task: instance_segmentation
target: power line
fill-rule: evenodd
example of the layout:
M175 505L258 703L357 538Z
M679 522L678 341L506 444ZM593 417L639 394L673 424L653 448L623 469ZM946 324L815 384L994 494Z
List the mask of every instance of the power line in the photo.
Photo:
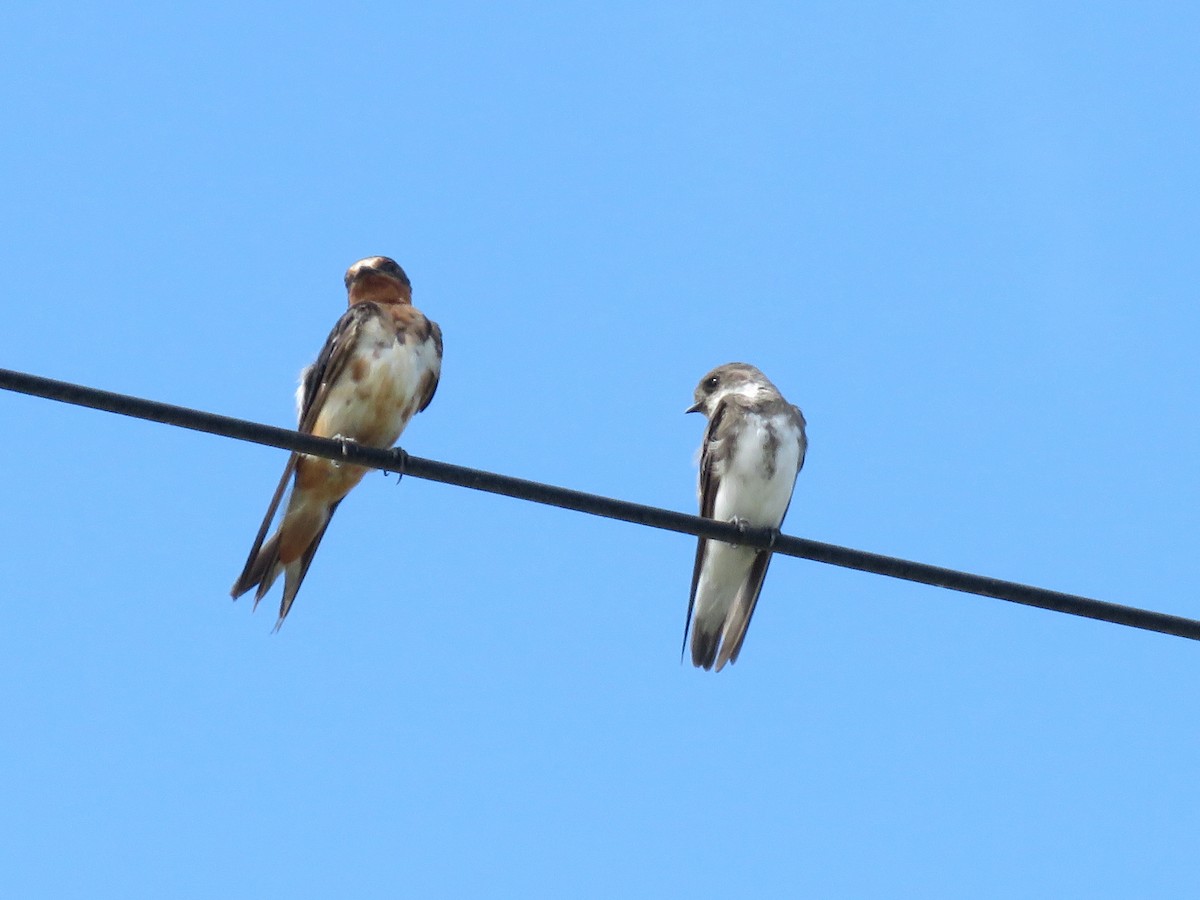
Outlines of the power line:
M760 529L740 531L734 524L410 455L399 448L383 450L206 412L0 368L0 388L44 398L283 449L643 525L772 551L781 554L1141 629L1200 641L1200 621L858 550Z

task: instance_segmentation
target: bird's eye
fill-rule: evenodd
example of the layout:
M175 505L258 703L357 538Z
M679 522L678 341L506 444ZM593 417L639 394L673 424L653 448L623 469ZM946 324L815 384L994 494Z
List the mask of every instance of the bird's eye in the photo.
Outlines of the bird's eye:
M716 389L719 383L719 378L716 376L712 376L706 380L706 388L711 391Z

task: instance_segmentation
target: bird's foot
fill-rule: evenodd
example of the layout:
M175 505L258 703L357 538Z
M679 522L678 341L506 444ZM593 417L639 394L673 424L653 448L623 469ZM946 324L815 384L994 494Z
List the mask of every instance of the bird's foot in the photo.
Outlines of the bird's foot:
M758 537L764 535L767 539L767 550L773 550L780 533L779 528L754 527L748 519L734 516L728 522L736 528L740 535ZM735 548L740 548L742 544L730 544Z
M736 516L729 520L729 523L735 527L740 535L745 536L751 527L748 519ZM739 543L730 545L736 549L740 547Z
M391 453L397 464L394 468L390 467L385 471L385 475L393 473L397 474L397 485L401 482L405 473L408 456L405 450L398 446L391 449Z
M341 449L343 457L348 457L350 446L359 444L356 440L337 433L331 439L337 441L341 444ZM340 461L332 461L333 468L340 468L342 464Z

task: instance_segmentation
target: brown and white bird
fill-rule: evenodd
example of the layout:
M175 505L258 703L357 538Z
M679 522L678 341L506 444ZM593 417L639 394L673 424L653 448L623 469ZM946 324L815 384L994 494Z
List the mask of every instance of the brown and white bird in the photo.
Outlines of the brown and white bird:
M761 370L744 363L730 363L715 368L703 377L694 393L695 404L686 412L703 412L709 420L700 454L699 497L701 516L735 523L744 528L779 529L788 509L797 476L804 462L807 446L804 418L799 408L788 403ZM728 663L736 662L761 591L772 552L699 538L697 548L684 639L685 650L690 623L692 660L696 667L720 670Z
M380 448L393 446L414 414L428 407L439 382L443 346L440 328L411 305L411 282L398 264L388 257L374 256L355 262L345 273L349 307L335 325L314 363L303 370L297 396L299 431L323 437L338 438ZM255 607L282 572L285 579L276 631L288 613L336 507L366 473L363 467L295 453L290 457L244 567L231 592L234 600L255 587ZM290 480L295 478L278 531L263 543Z

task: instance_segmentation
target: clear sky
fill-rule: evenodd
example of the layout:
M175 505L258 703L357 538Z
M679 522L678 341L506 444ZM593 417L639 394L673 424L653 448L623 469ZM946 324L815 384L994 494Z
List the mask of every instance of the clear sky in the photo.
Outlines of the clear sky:
M1191 3L865 3L59 4L16 0L0 10L0 290L5 298L2 366L287 426L295 383L344 307L342 271L359 256L390 254L409 271L417 304L444 328L446 353L440 392L402 439L412 453L692 512L701 420L682 414L702 373L732 359L758 364L808 416L810 449L785 529L802 536L1197 617L1200 278L1200 11ZM1200 875L1200 647L1190 642L789 559L775 560L739 664L715 676L679 664L693 549L693 539L416 480L371 475L339 510L283 631L271 636L278 593L256 612L228 598L286 453L3 392L0 524L0 896L27 898L517 896L1117 897L1190 895Z

